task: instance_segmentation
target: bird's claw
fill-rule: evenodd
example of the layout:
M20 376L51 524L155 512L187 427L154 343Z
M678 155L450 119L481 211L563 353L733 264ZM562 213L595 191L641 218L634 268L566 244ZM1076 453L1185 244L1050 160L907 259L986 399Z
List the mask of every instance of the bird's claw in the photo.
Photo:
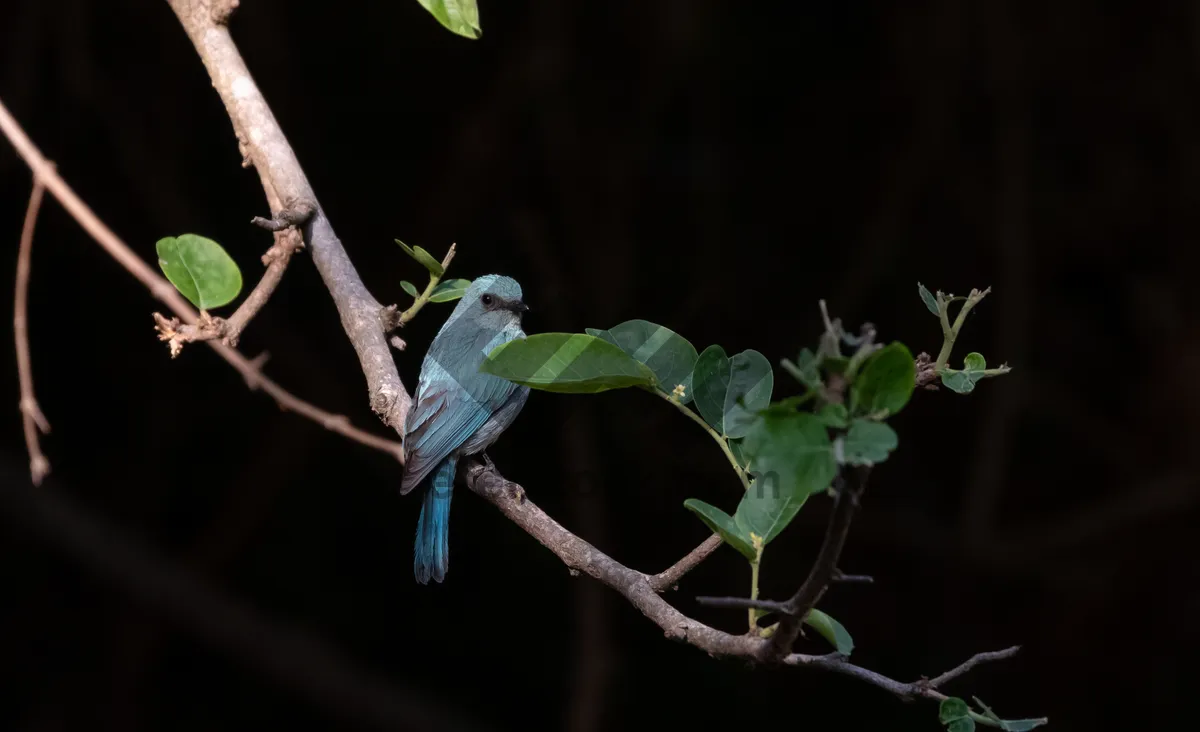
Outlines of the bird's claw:
M484 452L479 454L486 468L490 472L496 472L496 468L494 463L487 454L488 453Z
M519 504L523 504L525 500L526 496L524 489L519 484L509 482L507 487L509 496Z

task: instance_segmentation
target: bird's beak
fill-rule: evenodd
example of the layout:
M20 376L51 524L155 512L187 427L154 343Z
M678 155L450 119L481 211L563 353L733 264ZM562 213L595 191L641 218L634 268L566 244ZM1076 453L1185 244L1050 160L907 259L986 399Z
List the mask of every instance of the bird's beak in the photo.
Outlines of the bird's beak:
M528 311L529 307L522 301L517 301L510 303L510 308L513 312L520 313L524 313Z

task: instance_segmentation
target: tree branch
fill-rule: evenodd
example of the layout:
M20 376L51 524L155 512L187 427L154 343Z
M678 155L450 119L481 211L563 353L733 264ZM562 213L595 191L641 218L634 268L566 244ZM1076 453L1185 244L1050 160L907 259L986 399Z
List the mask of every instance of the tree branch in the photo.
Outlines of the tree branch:
M838 490L829 522L819 553L807 577L793 596L785 602L731 597L698 597L697 601L704 605L726 608L749 608L778 613L782 616L778 628L760 651L760 660L764 662L776 661L787 655L799 635L802 622L832 582L845 581L848 576L836 568L853 518L865 489L870 466L860 466L852 469L849 480ZM864 581L863 577L852 577L856 581Z
M235 2L212 3L208 0L167 0L205 66L231 120L244 159L256 167L272 212L309 208L313 213L304 226L304 236L316 267L336 305L344 329L357 354L367 382L371 407L386 424L402 434L411 399L404 387L390 352L382 319L384 308L367 290L320 207L301 166L266 101L249 72L225 24Z
M200 316L167 280L159 275L104 224L59 175L52 165L43 156L0 101L0 130L10 141L41 183L100 246L149 289L152 295L164 303L185 323L196 324ZM236 350L217 341L208 341L209 345L242 375L251 389L260 388L274 398L282 409L296 412L317 422L328 429L367 446L387 452L403 463L402 444L375 436L351 425L346 417L326 412L296 397L262 374L258 363L248 359Z
M923 698L939 701L947 697L937 690L939 686L965 673L981 663L1011 658L1020 647L979 654L935 679L904 683L848 662L845 656L837 653L817 656L794 653L776 657L773 640L764 640L754 635L734 635L710 627L683 614L660 596L658 587L669 586L660 579L673 571L674 567L658 575L647 575L625 566L563 527L529 500L521 486L506 479L495 470L473 460L462 469L467 486L499 509L503 514L560 558L571 570L585 573L618 592L645 616L661 628L667 638L684 642L715 656L735 657L756 661L780 662L786 665L815 668L847 675L888 691L904 700ZM863 480L843 489L846 498L841 505L851 504L850 491L865 484L865 474ZM836 509L831 525L849 524L849 518L835 518L840 515ZM695 555L710 544L711 538L691 553Z
M50 470L50 464L40 449L39 432L49 434L50 426L39 406L35 396L27 326L27 306L33 236L45 188L39 177L35 174L30 198L23 226L19 247L15 288L14 318L13 322L20 388L19 408L22 414L24 435L30 459L30 471L33 485L39 485Z

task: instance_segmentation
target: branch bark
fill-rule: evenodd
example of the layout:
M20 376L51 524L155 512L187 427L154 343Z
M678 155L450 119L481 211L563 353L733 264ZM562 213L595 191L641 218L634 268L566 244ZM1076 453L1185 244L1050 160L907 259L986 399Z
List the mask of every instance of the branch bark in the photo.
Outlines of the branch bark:
M35 174L30 198L23 226L19 247L15 286L14 321L14 333L20 388L19 408L22 414L24 436L30 458L30 470L32 483L39 486L50 470L50 463L40 449L39 432L49 435L50 427L35 397L27 325L27 306L33 236L45 189L41 179Z
M236 3L205 0L167 0L205 66L231 120L244 160L253 164L259 174L270 207L277 220L280 212L307 209L313 211L302 229L314 263L336 305L344 329L357 354L367 382L371 407L387 425L402 434L411 399L401 380L386 340L383 307L368 291L321 208L293 150L247 68L225 24Z
M185 323L196 324L200 317L191 306L166 279L159 275L99 219L60 176L53 166L40 152L20 127L4 105L0 101L0 130L10 141L31 169L34 175L93 239L169 308ZM251 389L260 388L274 398L282 409L300 414L343 436L367 446L387 452L403 463L402 444L373 435L353 426L346 417L324 411L296 397L262 374L258 362L248 359L236 350L217 341L209 341L208 345L241 374Z

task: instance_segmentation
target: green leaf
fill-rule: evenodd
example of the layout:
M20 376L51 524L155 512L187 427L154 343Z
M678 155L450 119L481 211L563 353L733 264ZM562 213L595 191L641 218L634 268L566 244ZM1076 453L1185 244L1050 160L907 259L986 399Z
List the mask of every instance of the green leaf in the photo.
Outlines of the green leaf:
M976 352L971 352L964 358L964 370L944 369L941 373L941 382L948 388L958 393L963 394L972 392L980 379L984 378L984 372L986 368L986 360L982 355Z
M654 374L644 365L634 360L617 347L601 339L590 335L566 333L541 333L504 343L492 350L481 365L480 370L535 389L563 393L595 393L612 389L636 386L652 386L655 382Z
M845 428L848 423L848 411L845 405L840 403L827 403L815 415L827 426L833 428Z
M936 298L923 284L918 283L918 289L920 297L928 309L936 316L940 316L940 314Z
M781 496L794 496L801 498L823 491L829 486L837 472L837 465L825 425L813 414L806 412L781 413L767 410L744 437L743 453L754 465L756 474L767 481L774 480Z
M764 546L778 536L794 518L807 499L807 495L799 495L784 492L774 475L756 478L743 496L734 514L733 521L748 536L751 532L762 538Z
M403 290L412 297L416 298L419 294L415 285L409 281L405 280L401 280L400 284Z
M720 509L697 499L687 499L683 505L696 514L711 529L720 535L724 541L745 556L748 560L753 561L757 558L757 554L749 537L735 522L733 518Z
M722 432L724 417L724 404L730 376L730 362L721 346L713 344L709 346L700 354L694 367L692 375L693 395L697 409L709 425L718 432Z
M482 33L480 25L477 5L475 0L417 0L428 11L446 28L459 35L472 39L479 39Z
M753 350L746 350L734 356L730 361L730 378L725 397L724 408L724 434L730 437L743 437L754 423L756 414L769 405L773 389L773 373L770 362L760 352Z
M983 715L996 724L997 727L1006 732L1027 732L1041 726L1048 724L1048 718L1034 718L1014 720L1004 720L998 717L991 708L984 703L977 697L973 697L975 702L983 711Z
M967 704L963 699L955 697L950 697L941 701L939 708L939 721L945 724L964 718L969 718L970 710Z
M844 462L849 465L872 465L885 461L898 444L898 435L888 424L859 418L854 420L844 438L842 452Z
M660 392L671 394L677 385L684 386L684 396L678 400L684 405L693 400L692 374L698 358L697 351L691 343L668 328L643 320L630 320L607 330L587 329L588 334L605 340L617 346L634 359L646 365L655 374Z
M841 623L824 612L814 608L808 613L803 622L813 628L834 646L839 653L849 656L854 648L854 643L851 636Z
M444 270L440 263L430 254L426 250L419 246L410 247L399 239L393 240L411 257L420 263L432 274L436 277L440 277L444 274Z
M851 411L875 415L890 416L900 411L908 401L915 388L915 364L911 353L907 347L897 341L870 355L864 363L851 389Z
M194 305L201 310L209 310L227 304L237 297L242 287L242 276L236 263L218 243L210 239L192 234L185 234L177 237L168 237L158 240L156 247L159 265L167 279Z
M818 358L814 352L807 348L803 348L799 353L793 369L789 369L803 385L811 389L816 389L820 387L821 383Z
M430 301L437 303L448 302L461 298L471 283L471 280L464 279L442 280L434 289L430 296Z

